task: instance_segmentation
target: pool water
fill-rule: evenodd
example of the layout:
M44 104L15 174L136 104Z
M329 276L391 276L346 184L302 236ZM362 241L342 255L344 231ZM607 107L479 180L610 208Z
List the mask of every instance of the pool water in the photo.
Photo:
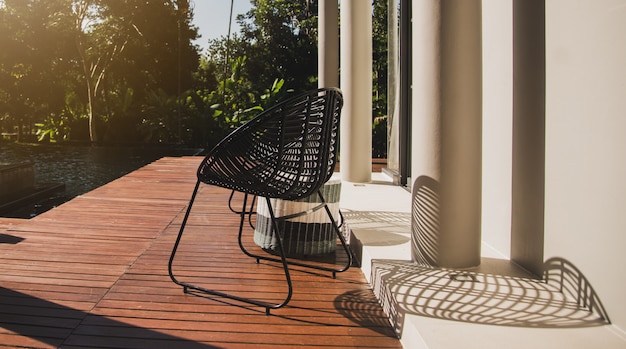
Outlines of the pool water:
M196 149L165 147L115 147L52 145L43 145L8 143L0 145L0 164L9 164L29 162L33 163L35 171L35 182L39 184L48 183L65 183L65 190L14 211L1 215L6 217L31 218L75 197L92 190L125 175L162 157L169 156L197 155L203 149Z

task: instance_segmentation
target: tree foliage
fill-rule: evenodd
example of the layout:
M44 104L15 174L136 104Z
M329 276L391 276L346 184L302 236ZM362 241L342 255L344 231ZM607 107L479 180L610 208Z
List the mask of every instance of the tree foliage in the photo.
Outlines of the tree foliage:
M317 2L309 0L251 0L252 7L248 13L238 16L237 20L242 30L227 42L228 38L222 38L211 42L209 52L209 58L223 65L226 58L227 46L230 50L228 57L232 61L246 56L246 63L237 74L249 82L249 89L257 94L263 92L277 79L285 81L285 85L291 91L299 92L315 87L317 80ZM223 72L228 76L234 71L227 69ZM233 66L226 63L227 68Z
M198 47L192 43L198 38L197 28L193 26L193 2L188 0L0 0L0 80L0 132L18 132L21 140L116 142L138 142L181 144L209 148L227 133L288 94L315 88L317 84L317 0L251 0L251 10L237 18L241 28L239 32L210 42L207 56L200 56ZM386 1L374 1L374 105L373 118L385 116L386 90Z
M0 44L3 48L0 52L0 116L4 122L10 114L19 126L33 125L36 120L51 114L59 115L63 109L64 89L64 82L72 78L67 75L67 68L71 63L71 48L64 44L69 36L67 28L68 19L62 11L63 1L5 0L0 11ZM25 127L17 127L17 132L21 135ZM59 45L55 44L56 39L63 39Z
M387 94L388 72L388 1L379 1L373 0L373 18L372 22L373 40L373 79L372 104L373 108L372 113L373 120L372 129L372 153L374 157L387 158Z
M88 131L90 141L135 141L140 135L143 111L149 109L157 90L175 98L194 85L192 74L198 67L198 48L190 43L197 37L197 29L191 25L192 13L187 0L152 1L136 0L5 0L0 3L0 44L7 49L0 54L0 115L3 129L15 128L31 132L36 121L37 126L59 128L62 124L72 130L71 134L49 129L39 133L49 136L61 135L75 139L86 138L73 131ZM162 141L174 141L178 133L173 131ZM89 127L71 126L87 122Z

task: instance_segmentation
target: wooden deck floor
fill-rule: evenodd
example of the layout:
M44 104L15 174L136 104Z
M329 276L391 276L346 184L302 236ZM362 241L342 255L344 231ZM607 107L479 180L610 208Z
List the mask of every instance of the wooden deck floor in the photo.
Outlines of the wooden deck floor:
M200 157L163 158L130 174L30 220L0 219L0 347L55 348L281 348L402 348L358 267L337 275L337 279L293 268L294 296L288 306L274 311L268 317L261 308L240 304L230 305L222 300L185 294L167 276L168 258L195 181L195 171ZM237 215L230 214L226 205L229 192L215 187L204 187L195 206L205 211L191 216L174 268L182 278L215 288L272 300L283 296L284 286L276 282L282 269L268 263L257 264L241 253L236 245Z

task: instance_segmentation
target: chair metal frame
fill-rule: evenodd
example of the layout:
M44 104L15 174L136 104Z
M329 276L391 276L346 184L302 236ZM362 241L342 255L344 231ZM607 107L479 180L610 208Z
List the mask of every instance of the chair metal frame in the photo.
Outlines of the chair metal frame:
M270 310L283 307L289 303L293 294L289 265L331 272L334 279L339 272L347 271L352 264L353 256L320 190L332 175L336 164L340 113L343 103L341 92L335 88L322 88L293 97L268 109L234 131L220 142L209 152L200 165L197 172L198 178L169 259L168 270L171 281L183 287L184 293L197 292L226 298L266 308L265 313L270 315ZM218 186L232 190L228 203L229 210L240 215L238 245L244 254L255 259L258 264L262 260L281 263L288 289L285 298L278 303L271 303L258 299L245 297L210 289L179 280L174 274L173 265L187 222L200 187L201 183ZM324 208L347 257L346 264L337 268L311 264L287 259L283 245L283 236L278 229L280 220L310 213ZM276 237L278 257L251 253L244 245L242 239L246 216L249 224L253 228L252 218L254 205L257 198L266 200L271 220L272 233ZM294 200L316 194L320 197L321 203L308 211L276 218L270 198ZM231 204L235 191L244 193L241 211L233 208ZM248 196L253 197L248 207Z

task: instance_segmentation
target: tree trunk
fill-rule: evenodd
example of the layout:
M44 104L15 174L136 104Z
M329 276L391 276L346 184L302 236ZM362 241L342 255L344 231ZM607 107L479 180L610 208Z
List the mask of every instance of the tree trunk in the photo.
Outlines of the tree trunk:
M99 141L97 131L97 124L95 119L96 117L94 113L95 94L90 77L88 75L87 79L88 105L89 128L90 142L94 143Z

